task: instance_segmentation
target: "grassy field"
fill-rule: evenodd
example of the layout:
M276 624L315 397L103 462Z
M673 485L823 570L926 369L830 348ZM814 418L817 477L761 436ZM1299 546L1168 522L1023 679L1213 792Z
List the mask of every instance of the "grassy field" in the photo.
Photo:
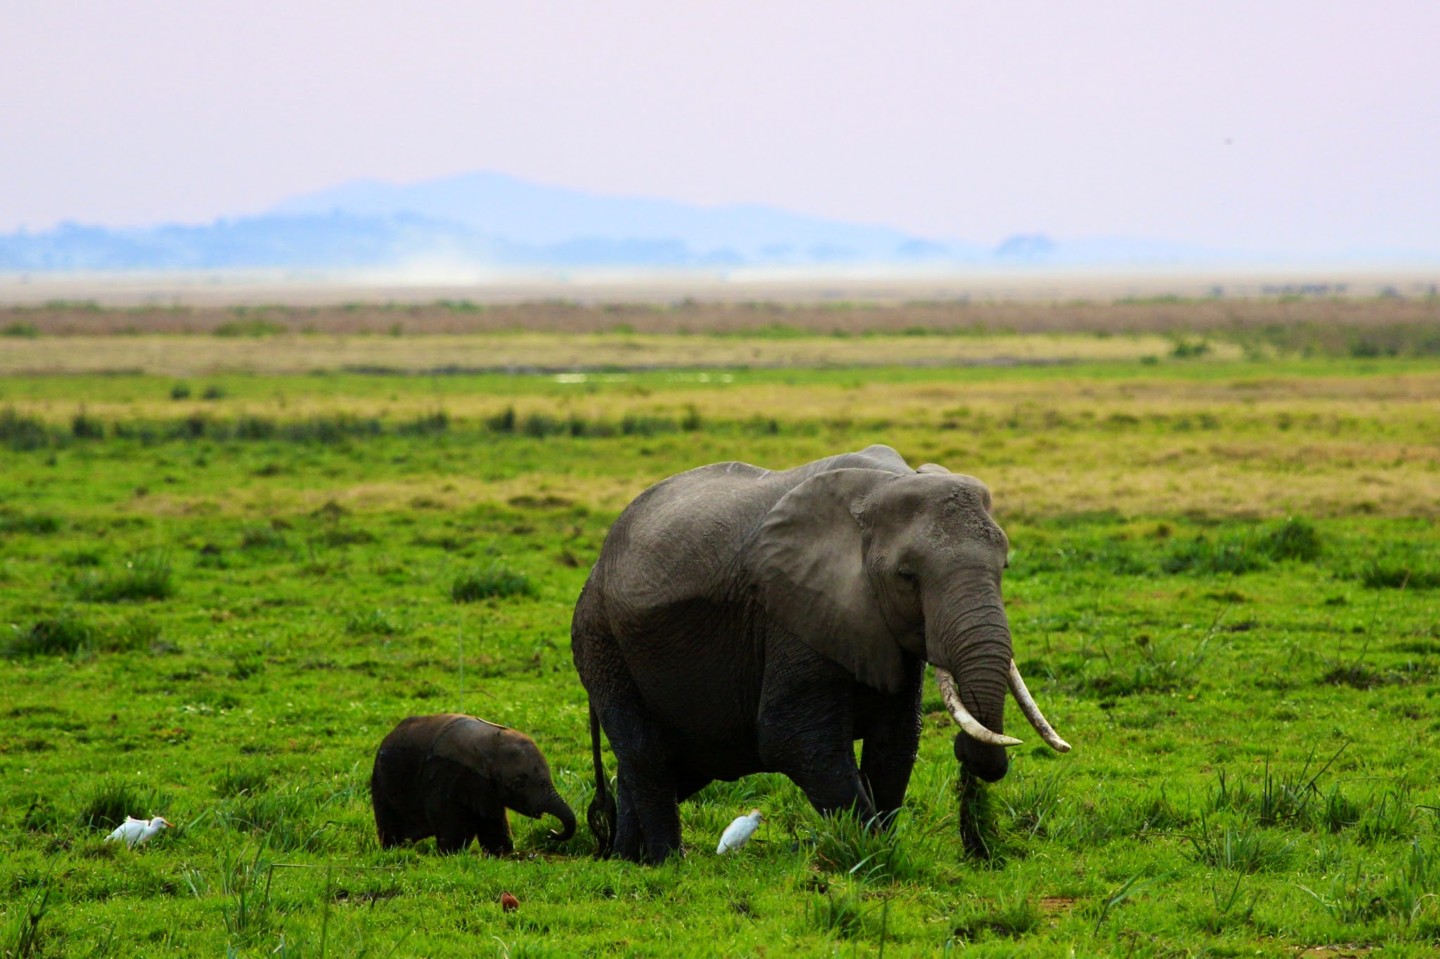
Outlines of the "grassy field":
M649 955L894 956L1123 955L1428 956L1440 947L1440 361L1433 304L1380 301L1342 321L1242 317L1207 325L1174 303L1165 322L1141 327L1134 303L1075 328L1013 332L988 313L906 327L828 329L794 314L717 335L694 306L686 334L615 319L548 335L465 328L306 330L290 318L233 330L135 327L136 313L70 307L7 312L0 323L0 703L0 955ZM1005 586L1020 667L1074 753L1056 757L1030 736L983 799L991 858L967 858L960 840L948 717L930 685L921 754L897 828L883 836L816 816L789 780L767 775L710 787L681 810L690 856L655 869L593 859L589 833L554 847L546 823L512 817L519 852L508 859L378 849L366 789L375 745L405 715L461 709L529 732L546 752L562 793L580 813L592 796L585 700L567 650L570 609L611 520L647 484L694 465L733 458L780 468L876 442L986 479L1015 550ZM165 815L176 827L134 851L101 841L124 815ZM755 805L768 816L757 841L733 857L710 853L723 826ZM511 584L474 600L466 584ZM435 316L487 314L451 304Z

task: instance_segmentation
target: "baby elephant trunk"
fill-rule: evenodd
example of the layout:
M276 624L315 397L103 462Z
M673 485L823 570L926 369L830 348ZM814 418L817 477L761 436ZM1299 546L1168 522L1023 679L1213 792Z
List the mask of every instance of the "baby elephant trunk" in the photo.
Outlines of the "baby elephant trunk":
M562 842L568 840L574 835L576 828L576 817L573 811L558 793L552 790L550 795L541 806L542 813L547 813L558 818L563 826L560 832L551 831L551 839Z

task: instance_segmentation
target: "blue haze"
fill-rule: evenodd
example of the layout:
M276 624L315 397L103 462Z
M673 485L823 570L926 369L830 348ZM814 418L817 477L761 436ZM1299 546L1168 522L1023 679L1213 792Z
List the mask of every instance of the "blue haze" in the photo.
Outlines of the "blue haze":
M993 247L958 241L914 236L887 227L841 222L757 205L701 206L644 197L603 196L538 184L495 173L471 173L406 186L365 180L287 199L262 214L216 220L210 224L117 228L67 223L47 232L0 234L0 272L238 269L376 269L437 265L511 268L587 267L723 269L754 266L917 265L1144 265L1213 262L1222 258L1214 252L1160 241L1107 239L1058 242L1041 234L1018 234Z

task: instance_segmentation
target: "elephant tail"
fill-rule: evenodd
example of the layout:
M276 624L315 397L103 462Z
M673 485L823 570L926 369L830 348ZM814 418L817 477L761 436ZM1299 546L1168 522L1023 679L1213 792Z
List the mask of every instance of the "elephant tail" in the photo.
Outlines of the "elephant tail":
M592 701L589 708L592 755L596 787L594 796L587 809L587 823L596 841L599 858L609 858L612 852L617 815L615 799L610 792L602 761L599 716Z

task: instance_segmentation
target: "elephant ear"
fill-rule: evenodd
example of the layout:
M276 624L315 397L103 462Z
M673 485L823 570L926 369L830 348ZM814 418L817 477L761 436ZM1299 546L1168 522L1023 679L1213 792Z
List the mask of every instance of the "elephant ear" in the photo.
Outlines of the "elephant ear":
M429 750L432 756L454 761L485 777L494 776L494 743L502 727L462 714L456 714L450 719L436 736Z
M802 482L777 502L762 522L751 545L748 560L761 604L773 620L817 651L851 671L859 681L885 692L898 692L904 680L904 661L900 646L885 621L864 565L862 517L865 499L879 487L896 478L896 474L878 470L852 468L825 472Z

